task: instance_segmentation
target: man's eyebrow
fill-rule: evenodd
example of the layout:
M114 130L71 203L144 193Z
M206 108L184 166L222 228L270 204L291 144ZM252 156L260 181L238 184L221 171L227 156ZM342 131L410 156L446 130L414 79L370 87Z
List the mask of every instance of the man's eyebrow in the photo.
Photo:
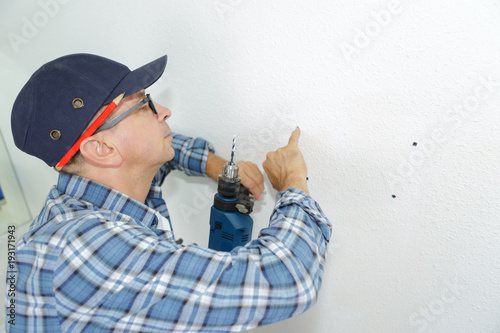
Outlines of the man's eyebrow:
M145 90L140 91L142 92L138 92L139 96L138 94L138 101L141 101L146 98L146 95Z

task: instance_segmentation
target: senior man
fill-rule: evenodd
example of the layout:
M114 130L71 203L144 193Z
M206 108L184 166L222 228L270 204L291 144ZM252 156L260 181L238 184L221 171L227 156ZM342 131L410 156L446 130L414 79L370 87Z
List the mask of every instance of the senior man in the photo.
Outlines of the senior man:
M175 241L169 214L161 192L161 184L169 172L176 169L191 175L207 175L215 179L226 161L216 156L210 143L200 138L191 138L172 133L166 121L171 115L171 110L156 103L145 90L163 74L167 59L165 55L133 71L124 65L103 57L87 54L72 54L49 62L34 73L18 95L12 111L12 130L16 146L60 171L57 185L51 190L41 211L16 246L16 311L14 321L6 321L7 332L150 332L241 331L282 320L304 312L315 302L320 286L331 225L315 200L308 195L306 165L298 146L299 128L292 133L288 145L268 154L263 166L273 186L279 194L268 228L262 229L257 239L230 252L220 252L196 245L180 245ZM263 178L257 166L243 161L240 165L242 181L258 199L263 189ZM159 221L164 221L165 229L158 229Z

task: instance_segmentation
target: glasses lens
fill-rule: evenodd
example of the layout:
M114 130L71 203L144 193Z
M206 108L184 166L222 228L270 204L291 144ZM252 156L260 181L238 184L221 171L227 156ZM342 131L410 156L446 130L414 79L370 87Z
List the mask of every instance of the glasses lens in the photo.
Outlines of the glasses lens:
M151 97L150 94L147 94L146 97L148 100L148 102L149 106L154 113L155 114L157 114L157 112Z

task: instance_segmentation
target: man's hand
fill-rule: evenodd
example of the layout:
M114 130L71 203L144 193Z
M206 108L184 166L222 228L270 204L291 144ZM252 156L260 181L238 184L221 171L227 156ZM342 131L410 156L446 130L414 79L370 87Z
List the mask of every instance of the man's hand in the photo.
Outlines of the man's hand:
M262 194L264 190L264 179L262 174L258 167L254 163L245 161L241 161L237 163L239 168L239 175L241 178L241 184L249 189L251 193L255 196L256 200L261 200Z
M241 178L241 184L249 189L251 193L255 196L256 200L261 200L262 194L264 190L264 179L262 174L258 167L254 163L242 161L237 163L239 168L239 175ZM206 173L208 176L218 182L218 176L222 171L223 165L228 162L221 158L210 152L208 158L206 166Z
M269 152L266 159L263 164L263 167L273 187L278 191L283 191L290 187L299 189L309 194L306 178L307 178L307 167L302 154L298 147L298 142L300 134L300 129L298 128L293 131L287 145L273 152Z

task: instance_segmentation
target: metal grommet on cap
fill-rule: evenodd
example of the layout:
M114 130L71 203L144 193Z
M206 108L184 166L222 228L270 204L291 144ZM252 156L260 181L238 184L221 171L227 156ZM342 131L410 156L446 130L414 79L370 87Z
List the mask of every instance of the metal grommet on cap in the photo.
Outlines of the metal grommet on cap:
M84 105L84 103L82 99L77 97L78 98L74 98L72 102L73 107L76 109L82 108Z
M52 130L50 133L50 135L51 139L55 140L59 140L61 137L62 136L60 131L58 130Z

